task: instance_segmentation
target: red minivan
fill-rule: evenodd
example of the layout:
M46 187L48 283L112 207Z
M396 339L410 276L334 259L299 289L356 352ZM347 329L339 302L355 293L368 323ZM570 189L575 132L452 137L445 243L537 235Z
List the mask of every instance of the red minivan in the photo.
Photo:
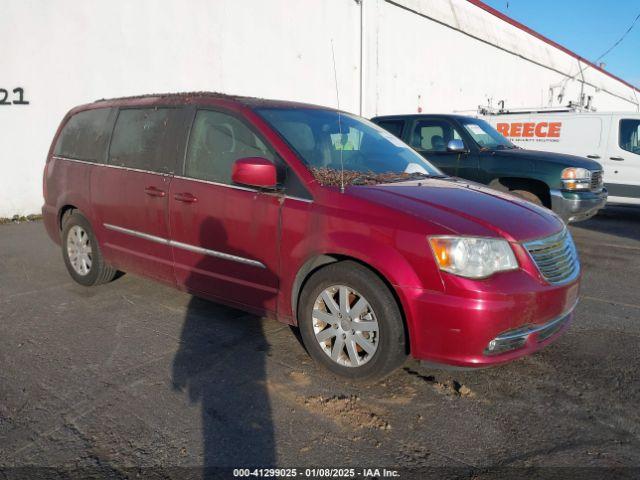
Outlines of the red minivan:
M197 295L297 326L310 356L338 375L362 379L380 378L402 364L408 354L431 363L463 367L481 367L502 363L534 352L555 339L570 323L579 293L580 266L574 242L562 221L554 214L525 200L456 178L447 177L401 141L373 123L354 115L314 105L204 93L155 95L99 101L70 110L53 140L44 171L44 221L50 237L61 246L65 263L72 278L86 287L108 282L120 271L143 275Z

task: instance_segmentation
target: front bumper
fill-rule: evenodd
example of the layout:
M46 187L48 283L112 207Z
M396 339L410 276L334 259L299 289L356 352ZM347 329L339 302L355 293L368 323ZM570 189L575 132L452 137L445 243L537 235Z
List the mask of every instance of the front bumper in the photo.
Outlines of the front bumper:
M399 288L398 292L404 305L409 329L412 356L433 365L445 365L449 367L480 368L502 364L536 352L557 339L572 321L574 309L578 299L580 277L565 285L554 286L542 283L521 271L499 273L489 280L493 284L485 292L467 291L436 292L411 288ZM511 339L516 347L490 352L488 347L493 340L500 340L506 342Z
M540 325L526 325L522 327L504 332L489 342L484 352L487 355L497 355L511 351L517 350L524 347L529 343L534 345L550 338L560 331L571 321L576 304L572 308L558 317Z
M562 190L550 190L551 202L551 209L562 218L565 223L586 220L592 217L601 209L605 206L608 195L608 191L604 188L599 192L593 192L589 191L581 192L570 192Z

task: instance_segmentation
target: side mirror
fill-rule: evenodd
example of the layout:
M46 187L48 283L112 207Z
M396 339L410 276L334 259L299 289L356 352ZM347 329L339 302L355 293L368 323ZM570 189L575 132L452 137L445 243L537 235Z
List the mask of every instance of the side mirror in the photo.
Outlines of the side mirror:
M275 188L277 184L277 174L275 165L266 159L261 157L247 157L236 160L233 165L231 178L234 183L250 186L264 188Z
M453 139L448 142L447 147L447 151L450 152L459 153L463 153L467 152L467 150L462 140L457 139Z

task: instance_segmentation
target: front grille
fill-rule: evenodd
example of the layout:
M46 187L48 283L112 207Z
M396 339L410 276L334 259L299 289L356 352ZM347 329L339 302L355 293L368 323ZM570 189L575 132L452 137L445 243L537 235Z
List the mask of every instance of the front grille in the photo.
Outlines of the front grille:
M591 178L590 189L594 191L598 191L602 190L603 186L603 172L601 171L592 171L591 174Z
M541 274L546 281L552 284L561 284L570 282L577 277L580 271L580 266L577 251L571 236L566 228L557 234L530 242L523 244L536 264Z

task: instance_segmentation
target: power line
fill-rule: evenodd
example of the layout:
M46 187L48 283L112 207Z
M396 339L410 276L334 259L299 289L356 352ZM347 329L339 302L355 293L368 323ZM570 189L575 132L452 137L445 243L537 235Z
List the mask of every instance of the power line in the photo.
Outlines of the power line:
M592 64L599 66L598 63L600 60L608 54L620 44L633 29L640 18L640 12L635 18L631 25L615 43L595 60ZM563 92L567 84L570 80L574 80L578 75L582 75L591 65L586 65L586 67L582 67L579 61L579 71L575 75L569 76L562 82L561 92Z
M593 62L597 65L600 60L618 46L632 30L640 18L640 12L635 18L632 24L617 41L608 49Z

